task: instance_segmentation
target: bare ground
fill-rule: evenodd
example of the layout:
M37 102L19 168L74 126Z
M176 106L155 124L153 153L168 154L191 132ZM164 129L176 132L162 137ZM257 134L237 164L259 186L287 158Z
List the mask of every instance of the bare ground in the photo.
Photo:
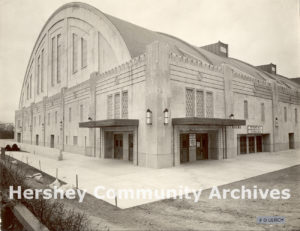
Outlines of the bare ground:
M172 199L160 201L123 210L109 204L90 195L87 195L82 203L78 203L77 200L62 200L68 208L75 208L84 212L88 215L91 221L93 229L126 230L300 230L300 165L292 167L236 182L219 187L220 190L225 189L232 189L236 188L240 189L243 184L247 188L252 188L256 184L258 188L267 189L271 189L275 188L281 190L289 187L291 194L291 198L287 200L280 199L276 200L268 198L267 200L257 199L236 200L232 199L221 200L213 199L207 199L211 189L203 191L199 202L195 203L193 200L183 199ZM273 225L256 224L256 216L276 216L283 216L287 219L285 224ZM55 178L45 174L44 186L52 182ZM24 166L28 173L39 171L28 166Z

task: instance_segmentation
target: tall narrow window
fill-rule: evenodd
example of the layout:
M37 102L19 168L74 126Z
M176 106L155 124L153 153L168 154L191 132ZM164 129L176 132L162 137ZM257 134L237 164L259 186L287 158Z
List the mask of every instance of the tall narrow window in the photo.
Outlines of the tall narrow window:
M244 119L248 119L248 101L246 100L244 100Z
M211 92L207 92L206 95L206 117L211 118L215 117L212 115L214 115L213 104L213 93Z
M29 100L29 83L27 83L27 91L26 89L27 93L27 100Z
M265 120L265 107L264 103L261 103L261 121L264 122Z
M288 108L284 107L284 121L287 122L287 109Z
M41 125L41 115L39 115L39 125Z
M80 121L83 121L83 105L80 105Z
M56 54L55 49L56 51L56 38L54 37L52 38L51 49L52 49L51 52L51 86L54 86L54 83L56 71L56 59L55 61Z
M205 116L204 111L204 92L202 91L198 91L197 89L196 94L196 108L197 112L196 110L197 117L203 117Z
M31 73L29 81L30 87L29 86L30 90L29 89L30 92L30 100L32 97L32 75Z
M77 136L73 136L73 145L77 145L78 143L78 137Z
M120 95L118 92L116 95L115 93L114 102L114 118L118 119L119 117L120 119Z
M194 90L192 89L186 89L186 116L189 117L193 117L195 113L195 109L194 107L195 103Z
M36 85L37 93L39 96L40 88L40 55L37 60L37 73L35 74L37 74L36 78L37 82Z
M36 116L34 116L34 127L36 127Z
M73 121L72 120L72 108L70 106L69 111L69 122Z
M77 72L78 64L78 38L76 34L73 34L72 41L72 62L73 60L72 65L73 73L76 73Z
M107 118L110 119L112 118L112 95L109 95L107 98Z
M87 66L87 41L83 38L81 38L81 68L83 68Z
M57 124L57 111L55 111L55 124Z
M41 84L40 82L41 86L41 92L45 91L44 90L44 48L41 53L41 72L40 74L41 76L40 80Z
M61 70L62 72L61 68L62 64L61 66L62 60L62 43L61 34L58 34L57 37L57 83L60 83L61 81Z
M299 122L298 121L298 117L297 108L295 108L295 123Z
M48 125L50 125L50 113L48 113Z
M128 117L128 93L129 92L126 91L122 92L122 117L123 119L127 119Z

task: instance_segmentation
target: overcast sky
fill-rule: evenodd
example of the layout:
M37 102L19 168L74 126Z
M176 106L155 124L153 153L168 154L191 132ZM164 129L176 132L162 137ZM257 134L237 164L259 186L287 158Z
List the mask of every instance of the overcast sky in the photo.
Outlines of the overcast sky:
M300 17L299 0L87 0L86 2L104 12L149 29L167 33L180 38L194 45L201 46L220 41L229 44L229 55L255 65L273 63L277 64L277 72L288 77L300 77ZM60 6L71 1L61 0L0 0L0 122L14 122L14 112L18 106L21 87L28 61L35 42L39 33L49 16Z

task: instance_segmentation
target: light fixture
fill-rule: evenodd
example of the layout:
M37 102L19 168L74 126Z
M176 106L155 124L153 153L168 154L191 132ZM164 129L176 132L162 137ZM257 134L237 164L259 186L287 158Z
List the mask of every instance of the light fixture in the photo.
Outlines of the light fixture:
M149 109L147 109L146 114L146 124L148 125L152 125L152 111Z
M88 117L88 120L90 121L94 120L90 117Z
M167 108L163 111L164 115L164 123L165 125L168 124L169 120L169 112Z
M229 118L232 119L234 118L234 114L230 114Z

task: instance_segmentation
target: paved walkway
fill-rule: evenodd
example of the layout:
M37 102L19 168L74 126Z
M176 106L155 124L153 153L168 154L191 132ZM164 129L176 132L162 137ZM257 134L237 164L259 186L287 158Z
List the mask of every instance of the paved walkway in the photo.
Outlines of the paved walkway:
M94 195L94 190L97 186L101 185L107 188L120 189L179 189L180 186L187 187L191 189L205 189L237 181L289 167L295 165L300 164L300 150L290 150L272 153L261 153L241 155L234 159L220 160L210 160L193 162L176 167L164 169L152 169L134 166L130 162L119 160L112 160L108 159L104 160L77 154L64 154L64 161L59 161L53 158L55 157L35 155L31 153L19 152L7 152L14 157L26 163L27 158L30 165L39 168L39 161L41 161L41 170L55 177L57 167L58 169L58 178L74 185L76 180L75 174L79 175L79 188L87 190L90 194ZM123 208L127 208L151 202L156 200L134 199L118 199L118 207ZM105 199L108 203L115 204L115 199Z

